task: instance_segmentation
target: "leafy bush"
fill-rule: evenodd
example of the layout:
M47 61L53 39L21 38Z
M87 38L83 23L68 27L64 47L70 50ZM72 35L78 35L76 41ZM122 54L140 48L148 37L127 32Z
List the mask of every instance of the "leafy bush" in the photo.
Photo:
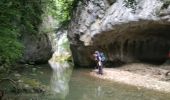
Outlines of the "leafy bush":
M21 39L23 34L36 35L38 35L39 31L39 27L42 21L42 14L46 11L51 15L58 20L59 23L63 23L69 21L70 19L70 14L72 10L73 6L73 0L0 0L0 47L0 65L6 64L10 64L14 62L19 58L22 56L23 46L19 41L19 39Z
M0 44L0 65L5 64L10 64L14 62L19 58L22 56L22 52L23 46L19 41L19 38L21 38L22 34L28 34L30 35L39 33L38 32L38 28L42 21L42 17L41 16L43 12L43 7L45 6L41 3L40 2L41 0L18 0L1 0L0 3Z
M19 14L20 12L18 6L19 8L19 2L16 0L1 0L0 3L0 34L0 65L6 63L10 64L9 63L13 62L20 57L21 57L22 46L21 43L19 43L17 39L19 35L19 30L17 26L17 22L20 16Z
M73 6L73 1L75 0L51 0L47 3L49 3L49 6L47 6L49 14L51 15L59 21L59 24L63 24L61 23L65 22L69 21L71 17L70 18L70 14L72 10Z

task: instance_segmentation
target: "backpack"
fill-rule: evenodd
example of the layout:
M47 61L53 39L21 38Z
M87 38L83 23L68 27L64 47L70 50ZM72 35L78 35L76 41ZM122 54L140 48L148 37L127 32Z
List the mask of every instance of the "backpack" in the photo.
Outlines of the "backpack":
M105 61L106 59L106 58L103 52L100 53L101 61Z

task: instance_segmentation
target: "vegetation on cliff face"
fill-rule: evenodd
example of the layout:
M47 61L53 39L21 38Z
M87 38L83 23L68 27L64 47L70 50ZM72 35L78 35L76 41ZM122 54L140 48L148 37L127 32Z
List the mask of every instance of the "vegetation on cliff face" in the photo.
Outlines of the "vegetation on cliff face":
M129 8L132 8L133 12L136 8L137 2L135 1L137 0L124 0L125 6Z
M21 50L22 46L21 43L18 42L17 38L20 36L19 31L19 26L18 28L20 17L20 5L19 0L1 0L0 3L0 22L1 20L0 27L0 65L5 63L9 63L14 61L16 59L21 56Z
M73 1L75 0L49 0L52 1L48 4L51 6L47 6L48 10L49 13L47 14L51 15L58 20L59 24L64 23L62 22L66 22L70 20L70 14L72 10L73 6Z
M72 7L73 0L30 0L26 1L22 0L0 0L0 22L1 20L0 27L0 66L13 63L14 62L19 58L22 56L23 48L24 48L22 44L19 40L21 40L23 34L36 35L38 35L39 31L39 28L41 24L43 19L42 15L46 12L48 12L49 15L52 16L57 19L59 23L62 23L67 21L70 20L70 14Z
M1 20L0 27L0 65L8 65L14 62L19 58L22 56L23 48L23 46L21 42L19 41L23 34L25 34L34 35L38 33L38 28L42 21L42 17L41 16L43 12L43 8L44 6L41 2L41 0L31 0L27 1L19 0L1 0L0 3L1 8L0 9L0 22Z

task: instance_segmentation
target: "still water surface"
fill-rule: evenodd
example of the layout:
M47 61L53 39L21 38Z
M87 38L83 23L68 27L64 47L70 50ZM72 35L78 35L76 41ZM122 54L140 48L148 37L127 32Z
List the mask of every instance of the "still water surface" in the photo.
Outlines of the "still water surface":
M170 100L170 94L162 93L150 90L138 88L136 87L125 85L111 82L100 79L94 78L89 75L90 70L84 69L80 69L78 70L74 70L69 84L70 86L70 91L67 97L66 96L66 100Z
M92 69L74 69L71 76L70 81L66 81L56 80L57 85L56 83L57 88L56 89L58 88L62 90L62 88L65 90L61 91L61 93L54 94L48 93L50 94L30 94L26 93L18 94L10 94L6 95L7 100L170 100L170 94L162 93L150 90L135 87L126 85L124 85L96 78L93 77L89 74ZM26 72L21 73L23 76L37 79L39 80L50 87L51 83L51 78L52 80L55 74L52 74L52 70L48 67L41 67L37 69L37 73L31 73L27 68ZM68 77L68 75L66 74L64 75L60 75L62 80L63 80L67 79L63 77ZM70 71L66 70L68 71L64 71L64 72L68 73ZM62 83L65 82L67 83ZM61 86L63 87L58 87Z

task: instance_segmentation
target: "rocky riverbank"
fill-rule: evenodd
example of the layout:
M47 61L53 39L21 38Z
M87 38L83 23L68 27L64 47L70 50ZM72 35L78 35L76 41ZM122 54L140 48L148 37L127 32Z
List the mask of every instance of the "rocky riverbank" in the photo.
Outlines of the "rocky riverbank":
M170 75L169 73L170 69L169 65L157 65L147 64L137 63L133 63L131 64L127 64L120 67L114 68L104 68L104 75L99 75L95 73L97 73L97 69L92 71L90 74L91 75L95 77L100 78L106 80L110 80L116 82L122 83L130 85L137 86L139 90L142 87L149 89L155 90L157 91L166 92L170 93Z

